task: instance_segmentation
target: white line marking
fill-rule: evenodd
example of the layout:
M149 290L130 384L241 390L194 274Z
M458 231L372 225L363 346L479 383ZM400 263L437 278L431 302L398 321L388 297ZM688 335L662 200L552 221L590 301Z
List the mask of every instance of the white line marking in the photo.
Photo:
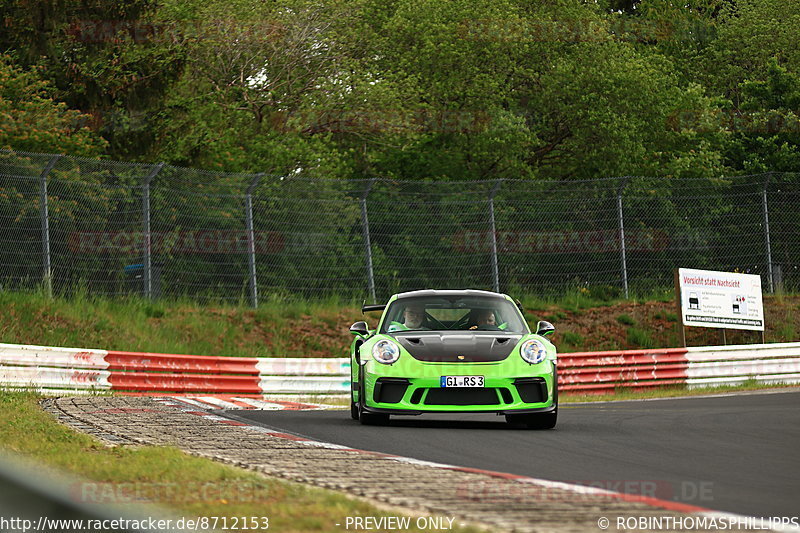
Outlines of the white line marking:
M209 403L223 409L230 409L239 410L243 408L238 405L221 399L213 396L202 396L195 399L208 403Z
M173 397L174 400L187 404L192 407L197 408L204 410L210 410L211 406L194 400L189 398L183 397Z
M282 410L286 408L283 405L275 403L271 403L256 399L250 398L236 398L236 400L250 405L258 410Z

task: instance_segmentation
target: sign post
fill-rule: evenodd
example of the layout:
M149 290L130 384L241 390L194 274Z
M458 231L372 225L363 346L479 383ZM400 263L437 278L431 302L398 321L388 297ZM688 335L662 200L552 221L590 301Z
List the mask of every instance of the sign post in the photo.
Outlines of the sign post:
M685 326L683 322L683 316L681 300L681 293L679 277L679 269L674 269L674 284L676 299L677 309L678 323L681 339L681 345L686 348L686 337Z

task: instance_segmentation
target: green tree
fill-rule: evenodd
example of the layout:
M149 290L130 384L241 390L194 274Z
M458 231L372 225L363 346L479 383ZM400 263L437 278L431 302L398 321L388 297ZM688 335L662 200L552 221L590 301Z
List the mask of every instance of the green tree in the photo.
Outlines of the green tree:
M740 84L741 102L738 110L731 110L727 113L725 126L733 131L735 140L729 153L732 164L746 173L777 172L796 172L800 167L800 118L797 113L800 108L800 76L779 65L777 60L773 59L768 67L764 81L747 81Z
M183 29L158 16L157 3L152 0L116 0L109 2L85 2L77 0L31 2L26 0L9 0L0 4L0 19L3 23L3 30L0 34L0 51L5 51L23 68L39 67L43 78L49 80L56 89L54 96L71 107L91 115L90 126L101 133L108 142L107 154L118 159L148 158L151 145L155 141L149 122L153 114L160 109L163 98L183 67Z
M687 107L703 110L713 105L698 85L687 83L675 74L674 63L653 50L642 50L616 33L612 18L594 7L565 2L519 5L514 2L497 2L487 5L464 0L444 3L426 0L407 0L394 3L391 15L383 14L368 69L384 87L383 94L393 91L405 111L473 113L483 117L476 128L460 131L407 132L399 139L390 136L364 140L370 163L384 174L401 177L499 178L504 177L581 178L628 174L678 175L721 172L720 157L713 140L698 139L695 132L674 129L669 121L676 112Z
M107 144L103 139L84 125L88 117L76 110L68 108L65 103L56 101L53 97L56 91L52 84L43 79L40 68L23 69L15 66L9 56L3 55L0 58L0 148L32 152L54 152L85 156L95 156L101 154Z
M791 72L800 72L800 49L797 45L797 37L800 32L800 3L777 0L739 0L726 4L717 18L717 37L700 58L696 73L700 81L713 92L731 100L738 109L742 95L741 83L747 80L764 80L770 64L774 58Z
M346 55L332 35L347 24L349 8L344 4L319 5L313 2L288 0L281 2L254 4L250 2L213 2L166 5L168 10L180 9L181 25L192 27L197 37L187 42L187 68L169 96L155 126L159 140L155 157L178 164L234 171L262 171L279 174L297 171L309 172L322 171L327 175L339 168L341 156L329 142L329 133L321 123L330 107L327 103L343 90L337 83Z
M800 4L793 2L787 3L776 0L740 0L730 3L722 9L718 18L718 37L698 59L698 75L710 90L723 97L713 121L718 129L726 131L732 142L726 147L727 165L746 173L774 171L797 171L800 166L798 155L798 143L800 139L797 112L799 103L800 49L797 45L797 36L800 32Z

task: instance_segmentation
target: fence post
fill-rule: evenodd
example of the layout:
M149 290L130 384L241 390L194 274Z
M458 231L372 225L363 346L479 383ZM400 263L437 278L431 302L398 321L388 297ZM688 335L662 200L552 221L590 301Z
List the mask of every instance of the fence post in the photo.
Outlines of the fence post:
M255 250L253 216L252 195L254 189L265 174L264 172L254 175L246 191L246 225L248 249L249 275L250 301L252 307L257 309L258 303Z
M372 177L368 182L361 196L360 201L363 237L365 248L366 265L368 280L368 289L373 303L376 303L376 294L373 267L372 258L370 236L366 200L376 179Z
M762 191L762 204L764 228L765 247L766 251L767 268L769 292L773 294L774 290L773 267L771 249L770 233L769 226L769 218L767 196L767 191L773 172L768 172L766 177Z
M622 194L631 176L624 176L617 190L617 208L619 235L621 259L622 279L625 298L628 299L629 295L627 267L626 252L626 243L624 229L624 222L623 211Z
M54 155L49 161L40 174L40 213L42 234L43 256L43 278L44 284L48 297L52 297L53 293L50 242L49 217L47 183L47 178L57 162L64 155Z
M498 253L497 248L497 244L496 227L494 209L494 199L503 181L502 179L498 179L489 194L489 208L492 251L491 264L492 262L493 290L498 293L500 289L499 280Z
M143 279L145 296L148 300L152 298L152 263L150 203L150 185L152 181L166 164L162 162L157 164L153 167L145 178L143 185L143 193L144 253Z

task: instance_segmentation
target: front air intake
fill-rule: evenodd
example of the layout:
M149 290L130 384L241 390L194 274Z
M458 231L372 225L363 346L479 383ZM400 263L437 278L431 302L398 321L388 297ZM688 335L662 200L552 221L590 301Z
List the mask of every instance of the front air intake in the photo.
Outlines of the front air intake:
M404 378L379 378L375 384L373 397L375 402L382 403L397 403L401 401L409 385L409 381Z
M475 405L496 405L499 403L496 389L492 388L430 388L424 401L425 405L456 405L460 406Z
M547 386L545 380L540 377L534 377L530 378L519 378L514 380L514 385L516 388L522 401L526 403L540 403L547 400Z

